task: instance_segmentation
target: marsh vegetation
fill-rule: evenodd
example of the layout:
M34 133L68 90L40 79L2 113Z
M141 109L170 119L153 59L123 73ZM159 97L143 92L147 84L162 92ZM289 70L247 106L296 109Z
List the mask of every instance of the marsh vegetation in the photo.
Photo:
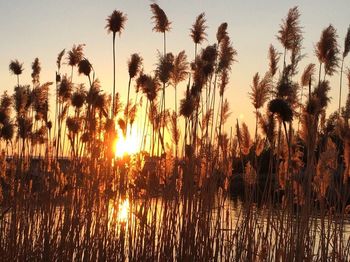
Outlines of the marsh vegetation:
M266 72L254 74L249 94L254 112L255 129L250 131L245 123L230 118L230 106L226 96L230 76L238 56L227 30L229 25L224 22L218 26L215 43L205 46L207 22L203 12L196 17L189 33L193 41L194 57L189 57L184 51L174 54L167 49L167 35L171 33L172 22L158 4L150 4L154 34L161 34L163 38L154 71L144 72L142 54L132 53L128 62L127 98L120 98L116 71L116 41L122 41L123 30L127 30L127 15L117 10L107 17L106 30L112 35L113 61L113 89L102 88L92 64L85 54L83 44L76 44L69 50L62 50L57 57L56 79L51 82L40 81L41 64L37 57L32 64L32 84L22 84L23 65L17 60L10 61L9 70L17 80L13 92L5 91L0 98L0 257L5 261L73 261L346 261L350 260L350 234L349 230L350 208L350 92L344 106L339 96L339 109L331 114L325 114L329 103L330 77L340 77L339 91L346 84L350 90L350 70L345 68L350 48L350 26L341 45L335 28L330 24L322 31L315 47L315 62L301 69L303 34L298 7L291 8L281 23L277 36L280 46L268 47L268 64ZM174 87L173 107L169 107L167 92ZM75 82L76 73L86 78L86 83ZM49 89L54 95L54 103L49 105ZM62 67L71 72L63 75Z

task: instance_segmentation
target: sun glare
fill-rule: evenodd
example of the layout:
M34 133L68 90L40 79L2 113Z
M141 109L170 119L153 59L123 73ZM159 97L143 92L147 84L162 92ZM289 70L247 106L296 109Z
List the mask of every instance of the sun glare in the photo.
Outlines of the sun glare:
M125 138L121 132L120 132L118 137L115 142L115 156L117 157L121 157L125 155L130 155L139 152L140 148L140 144L141 140L137 132L137 128L134 125L130 133L128 130L128 133Z
M121 223L126 223L128 219L129 212L130 206L129 199L126 198L125 200L120 202L119 205L118 210L117 221Z

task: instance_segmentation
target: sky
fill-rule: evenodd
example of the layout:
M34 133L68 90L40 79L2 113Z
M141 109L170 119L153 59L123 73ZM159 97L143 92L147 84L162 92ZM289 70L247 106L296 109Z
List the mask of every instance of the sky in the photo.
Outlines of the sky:
M9 73L8 65L13 58L24 63L24 72L21 78L21 84L31 84L31 64L37 56L40 60L42 67L41 82L54 81L55 77L57 54L63 49L70 50L74 44L85 44L85 55L92 64L104 90L108 92L112 91L113 66L112 61L112 35L105 30L106 19L115 9L124 12L128 18L124 30L116 42L117 91L126 99L128 77L127 62L132 53L138 53L143 57L145 72L149 73L153 71L157 62L157 50L162 50L163 42L162 35L152 31L151 11L149 5L153 2L144 0L105 1L85 0L44 0L14 0L8 1L0 0L0 92L7 90L11 94L16 83L16 78ZM350 23L349 13L350 5L348 0L331 1L327 0L307 1L273 0L255 1L219 0L215 1L203 0L160 0L155 2L164 10L172 24L171 32L167 34L167 51L177 53L184 49L190 61L194 57L194 45L189 35L191 26L197 16L204 11L207 22L207 41L203 43L202 47L216 42L215 34L218 26L223 22L228 22L228 31L234 47L238 51L237 62L233 65L226 96L230 104L232 114L227 127L234 126L236 118L247 122L252 131L254 124L253 108L248 97L253 76L258 71L262 76L268 69L267 50L272 43L281 53L283 49L276 38L279 27L289 8L298 6L301 13L301 24L304 33L303 52L306 56L299 66L300 73L309 62L317 63L313 48L319 39L322 30L330 24L334 25L339 36L340 49L342 50L346 31ZM337 107L339 84L339 73L331 79L332 89L330 93L332 101L328 111L334 111ZM74 82L87 82L85 78L74 72ZM185 88L185 84L181 84L178 90L180 98ZM173 88L169 87L167 97L173 97ZM343 102L347 94L347 88L343 88ZM62 72L71 72L67 66L63 66ZM345 62L345 66L350 66L350 57ZM50 91L53 98L54 89Z

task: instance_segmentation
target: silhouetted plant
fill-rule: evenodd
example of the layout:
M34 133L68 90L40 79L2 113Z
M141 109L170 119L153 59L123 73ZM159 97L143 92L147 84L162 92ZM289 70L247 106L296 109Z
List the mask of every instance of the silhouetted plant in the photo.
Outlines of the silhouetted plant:
M205 40L206 40L207 33L205 31L207 27L205 24L206 21L204 12L198 15L195 22L192 26L190 35L192 39L195 44L195 58L197 55L197 48L198 44L200 44Z
M320 64L319 75L319 83L321 80L321 69L322 63L324 66L324 77L329 74L330 76L334 74L338 66L339 62L339 49L337 41L337 36L336 29L331 25L330 25L322 31L321 36L319 41L316 45L316 49L315 52Z
M15 60L11 60L10 64L9 65L9 69L12 74L16 75L17 79L17 86L19 86L19 75L21 75L24 69L23 68L23 63L20 63L17 59Z
M344 61L348 54L350 50L350 27L349 25L347 32L344 42L344 48L341 61L340 74L340 83L339 100L338 112L340 115L341 101L342 83L343 70L344 62Z
M278 69L278 65L280 57L280 55L274 47L273 45L270 45L269 50L269 71L272 77L274 77Z
M157 32L163 33L164 40L163 38L164 44L164 51L163 55L165 56L166 52L166 32L170 31L171 27L170 28L171 23L168 19L164 11L160 8L158 4L154 3L150 5L152 13L153 13L152 19L154 23L154 25L153 30Z
M35 58L34 62L32 64L32 75L31 73L33 85L39 84L41 68L40 62L38 58Z
M115 41L116 33L120 33L118 34L120 35L125 26L126 21L127 19L126 15L122 12L117 10L114 10L111 15L107 18L107 24L105 28L107 29L108 33L112 32L113 36L113 84L112 101L112 105L111 110L112 118L114 117L113 112L114 107L115 103L115 88L116 74L115 70L116 66L115 59Z
M282 19L282 24L280 25L280 29L278 32L277 38L281 43L284 48L284 56L283 60L284 64L283 71L286 66L286 54L287 50L294 50L298 47L298 43L300 42L302 38L301 33L301 28L299 24L300 14L297 6L293 8L289 9L287 16L283 21Z
M67 53L67 57L68 65L71 66L71 77L70 81L73 81L73 70L74 66L78 66L79 63L84 57L83 49L85 45L84 44L81 44L77 45L73 45L72 49ZM60 53L59 56L61 55Z

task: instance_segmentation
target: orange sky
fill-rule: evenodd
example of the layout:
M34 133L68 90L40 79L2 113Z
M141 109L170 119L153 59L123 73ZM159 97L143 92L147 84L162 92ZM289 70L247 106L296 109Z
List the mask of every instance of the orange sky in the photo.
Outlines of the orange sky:
M31 64L35 57L39 57L43 68L40 82L54 81L56 56L63 48L70 49L72 44L86 43L85 54L93 65L104 90L111 92L112 88L112 36L107 34L104 28L107 16L115 9L121 10L129 16L124 31L117 39L117 90L126 99L128 75L126 63L132 53L138 52L144 59L145 73L154 70L157 59L157 50L162 50L163 39L160 34L152 31L151 12L149 7L150 1L138 1L134 0L122 1L88 1L79 0L75 1L36 1L0 1L0 31L2 36L0 46L0 91L9 90L11 94L16 81L15 77L10 75L8 65L11 59L18 59L24 63L25 70L20 82L30 84ZM313 50L322 30L331 23L338 29L339 41L342 49L343 42L350 20L348 15L349 5L348 1L317 1L317 7L315 2L307 1L215 1L215 6L212 1L183 0L179 1L156 1L163 8L172 24L172 29L167 38L167 51L177 53L184 49L191 60L193 59L194 48L189 34L189 30L197 15L202 12L206 13L208 40L204 45L215 43L215 35L218 25L226 21L229 25L228 31L234 47L238 52L238 63L233 65L230 83L226 95L231 105L232 115L227 127L234 126L236 117L246 121L253 131L253 109L248 98L252 77L258 71L262 76L268 68L267 51L271 43L282 52L282 47L275 38L281 19L285 17L289 8L298 5L301 12L301 23L304 33L304 52L307 56L300 64L300 73L309 62L317 62ZM336 110L338 98L339 76L337 74L331 79L332 89L330 94L333 99L328 111ZM168 87L167 101L173 101L173 87ZM77 76L75 71L74 82L87 82L85 78ZM180 97L185 87L184 82L179 88ZM66 65L62 72L71 72ZM347 88L344 88L343 98L346 98ZM349 57L344 65L349 66ZM55 94L53 88L50 94Z

